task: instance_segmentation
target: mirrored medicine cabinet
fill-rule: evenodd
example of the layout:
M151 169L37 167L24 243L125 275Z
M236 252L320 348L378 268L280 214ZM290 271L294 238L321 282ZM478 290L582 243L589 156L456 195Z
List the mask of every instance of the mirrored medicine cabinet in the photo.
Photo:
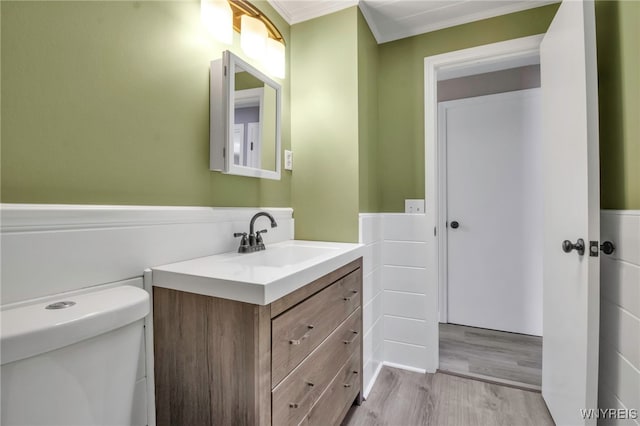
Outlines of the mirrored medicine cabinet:
M221 59L211 61L210 112L210 169L230 174L280 180L280 160L281 86L263 73L229 51L224 51Z

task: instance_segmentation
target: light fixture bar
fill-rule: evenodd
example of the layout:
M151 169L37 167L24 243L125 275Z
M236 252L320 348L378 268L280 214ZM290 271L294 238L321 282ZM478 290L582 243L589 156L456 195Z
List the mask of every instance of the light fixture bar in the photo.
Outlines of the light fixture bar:
M246 15L260 20L265 24L269 37L280 42L284 45L285 43L284 38L273 22L256 7L247 0L229 0L229 3L233 12L233 26L236 31L241 32L241 16Z

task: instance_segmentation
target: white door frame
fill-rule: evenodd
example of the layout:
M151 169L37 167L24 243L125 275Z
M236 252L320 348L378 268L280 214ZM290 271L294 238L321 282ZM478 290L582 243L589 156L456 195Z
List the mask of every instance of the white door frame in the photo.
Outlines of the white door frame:
M439 298L428 302L433 312L439 312L442 285L446 278L446 238L438 238L445 234L446 210L444 180L445 168L443 150L439 148L438 126L437 78L438 72L468 68L472 69L482 65L528 57L539 54L539 46L544 34L531 36L427 57L424 59L425 139L425 213L428 229L434 228L434 243L429 245L429 258L427 264L428 284ZM439 367L439 350L438 315L430 315L436 320L429 328L436 331L427 334L427 346L434 351L427 361L427 372L435 372Z

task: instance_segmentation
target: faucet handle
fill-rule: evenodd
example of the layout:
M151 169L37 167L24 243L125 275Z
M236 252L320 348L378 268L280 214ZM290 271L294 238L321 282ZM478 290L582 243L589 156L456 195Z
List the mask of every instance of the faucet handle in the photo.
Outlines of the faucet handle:
M238 251L240 253L246 253L249 247L249 243L247 237L247 233L245 232L243 233L234 233L234 237L242 237Z
M256 232L256 244L263 244L263 240L261 234L267 233L267 229L265 229Z

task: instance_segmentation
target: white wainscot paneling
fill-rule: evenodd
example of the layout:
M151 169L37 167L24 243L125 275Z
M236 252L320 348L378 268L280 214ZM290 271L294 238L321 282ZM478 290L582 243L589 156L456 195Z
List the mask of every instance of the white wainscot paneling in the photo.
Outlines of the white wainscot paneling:
M601 322L600 331L602 334L602 340L606 342L608 346L618 352L635 368L640 371L640 343L638 340L640 337L640 320L621 307L613 304L606 300L601 300ZM633 336L637 337L634 340Z
M610 240L616 245L616 250L612 257L618 259L638 265L640 265L640 211L636 210L621 211L619 210L603 210L601 216L601 241Z
M617 250L611 255L602 255L601 260L600 357L599 364L599 407L603 409L612 408L640 409L640 211L612 211L604 210L601 214L601 241L609 240L615 244ZM604 424L640 425L640 421L636 419L600 422Z
M384 355L383 350L383 321L381 317L373 326L371 330L365 335L363 340L364 344L364 390L363 395L366 399L373 386L381 368L382 368Z
M373 213L363 213L359 215L359 242L362 244L371 244L382 240L382 222L383 218L381 214Z
M426 217L424 214L386 214L384 218L383 235L384 240L399 241L413 241L422 242L427 241L428 235Z
M413 345L394 341L385 340L384 347L384 354L385 360L384 364L395 367L424 373L428 368L428 360L430 357L426 347L417 345Z
M422 294L401 292L389 290L384 290L384 314L400 317L425 320L427 313L427 305L426 296Z
M601 297L621 307L633 315L640 318L640 277L640 267L631 263L618 260L604 254L601 259Z
M247 232L250 218L260 209L245 208L233 208L102 206L14 205L5 204L1 206L2 222L1 244L2 248L2 303L9 303L140 276L146 267L231 251L237 247L238 241L233 236L233 232ZM270 230L265 236L265 244L293 239L292 209L261 209L270 212L276 219L279 226ZM261 221L266 219L260 218L257 226L265 225Z
M429 286L427 268L429 260L430 241L432 234L428 232L426 216L422 214L385 214L383 225L382 284L383 288L384 356L385 364L415 371L435 371L436 348L428 345L437 331L437 288L433 285Z
M370 274L374 271L380 268L381 263L382 249L382 242L378 241L365 245L363 252L364 252L363 259L363 273L365 277Z
M426 268L401 267L390 265L384 265L382 272L384 287L387 290L403 291L415 293L426 294L432 290L427 285L428 276ZM436 296L434 293L430 296Z
M382 288L382 271L379 267L363 278L363 303L365 306L376 296L381 292Z
M405 266L412 267L426 267L428 260L428 253L427 244L423 242L393 241L389 241L385 240L383 244L383 263L386 265Z
M382 364L383 355L382 320L382 305L383 301L381 260L382 256L382 225L383 215L366 213L359 216L359 242L365 244L363 262L363 329L364 335L363 339L364 387L363 395L366 398L374 384Z
M376 365L382 362L382 351L381 351L383 340L383 335L382 337L383 330L382 328L383 322L380 318L371 328L368 333L365 333L363 340L363 362L365 366L372 361ZM365 388L367 387L365 383Z
M383 311L383 293L379 292L374 298L364 305L363 314L363 329L365 333L366 333L372 329L375 323L382 319Z
M385 339L414 345L427 346L427 342L428 328L425 320L419 320L386 315L384 318L384 335Z

